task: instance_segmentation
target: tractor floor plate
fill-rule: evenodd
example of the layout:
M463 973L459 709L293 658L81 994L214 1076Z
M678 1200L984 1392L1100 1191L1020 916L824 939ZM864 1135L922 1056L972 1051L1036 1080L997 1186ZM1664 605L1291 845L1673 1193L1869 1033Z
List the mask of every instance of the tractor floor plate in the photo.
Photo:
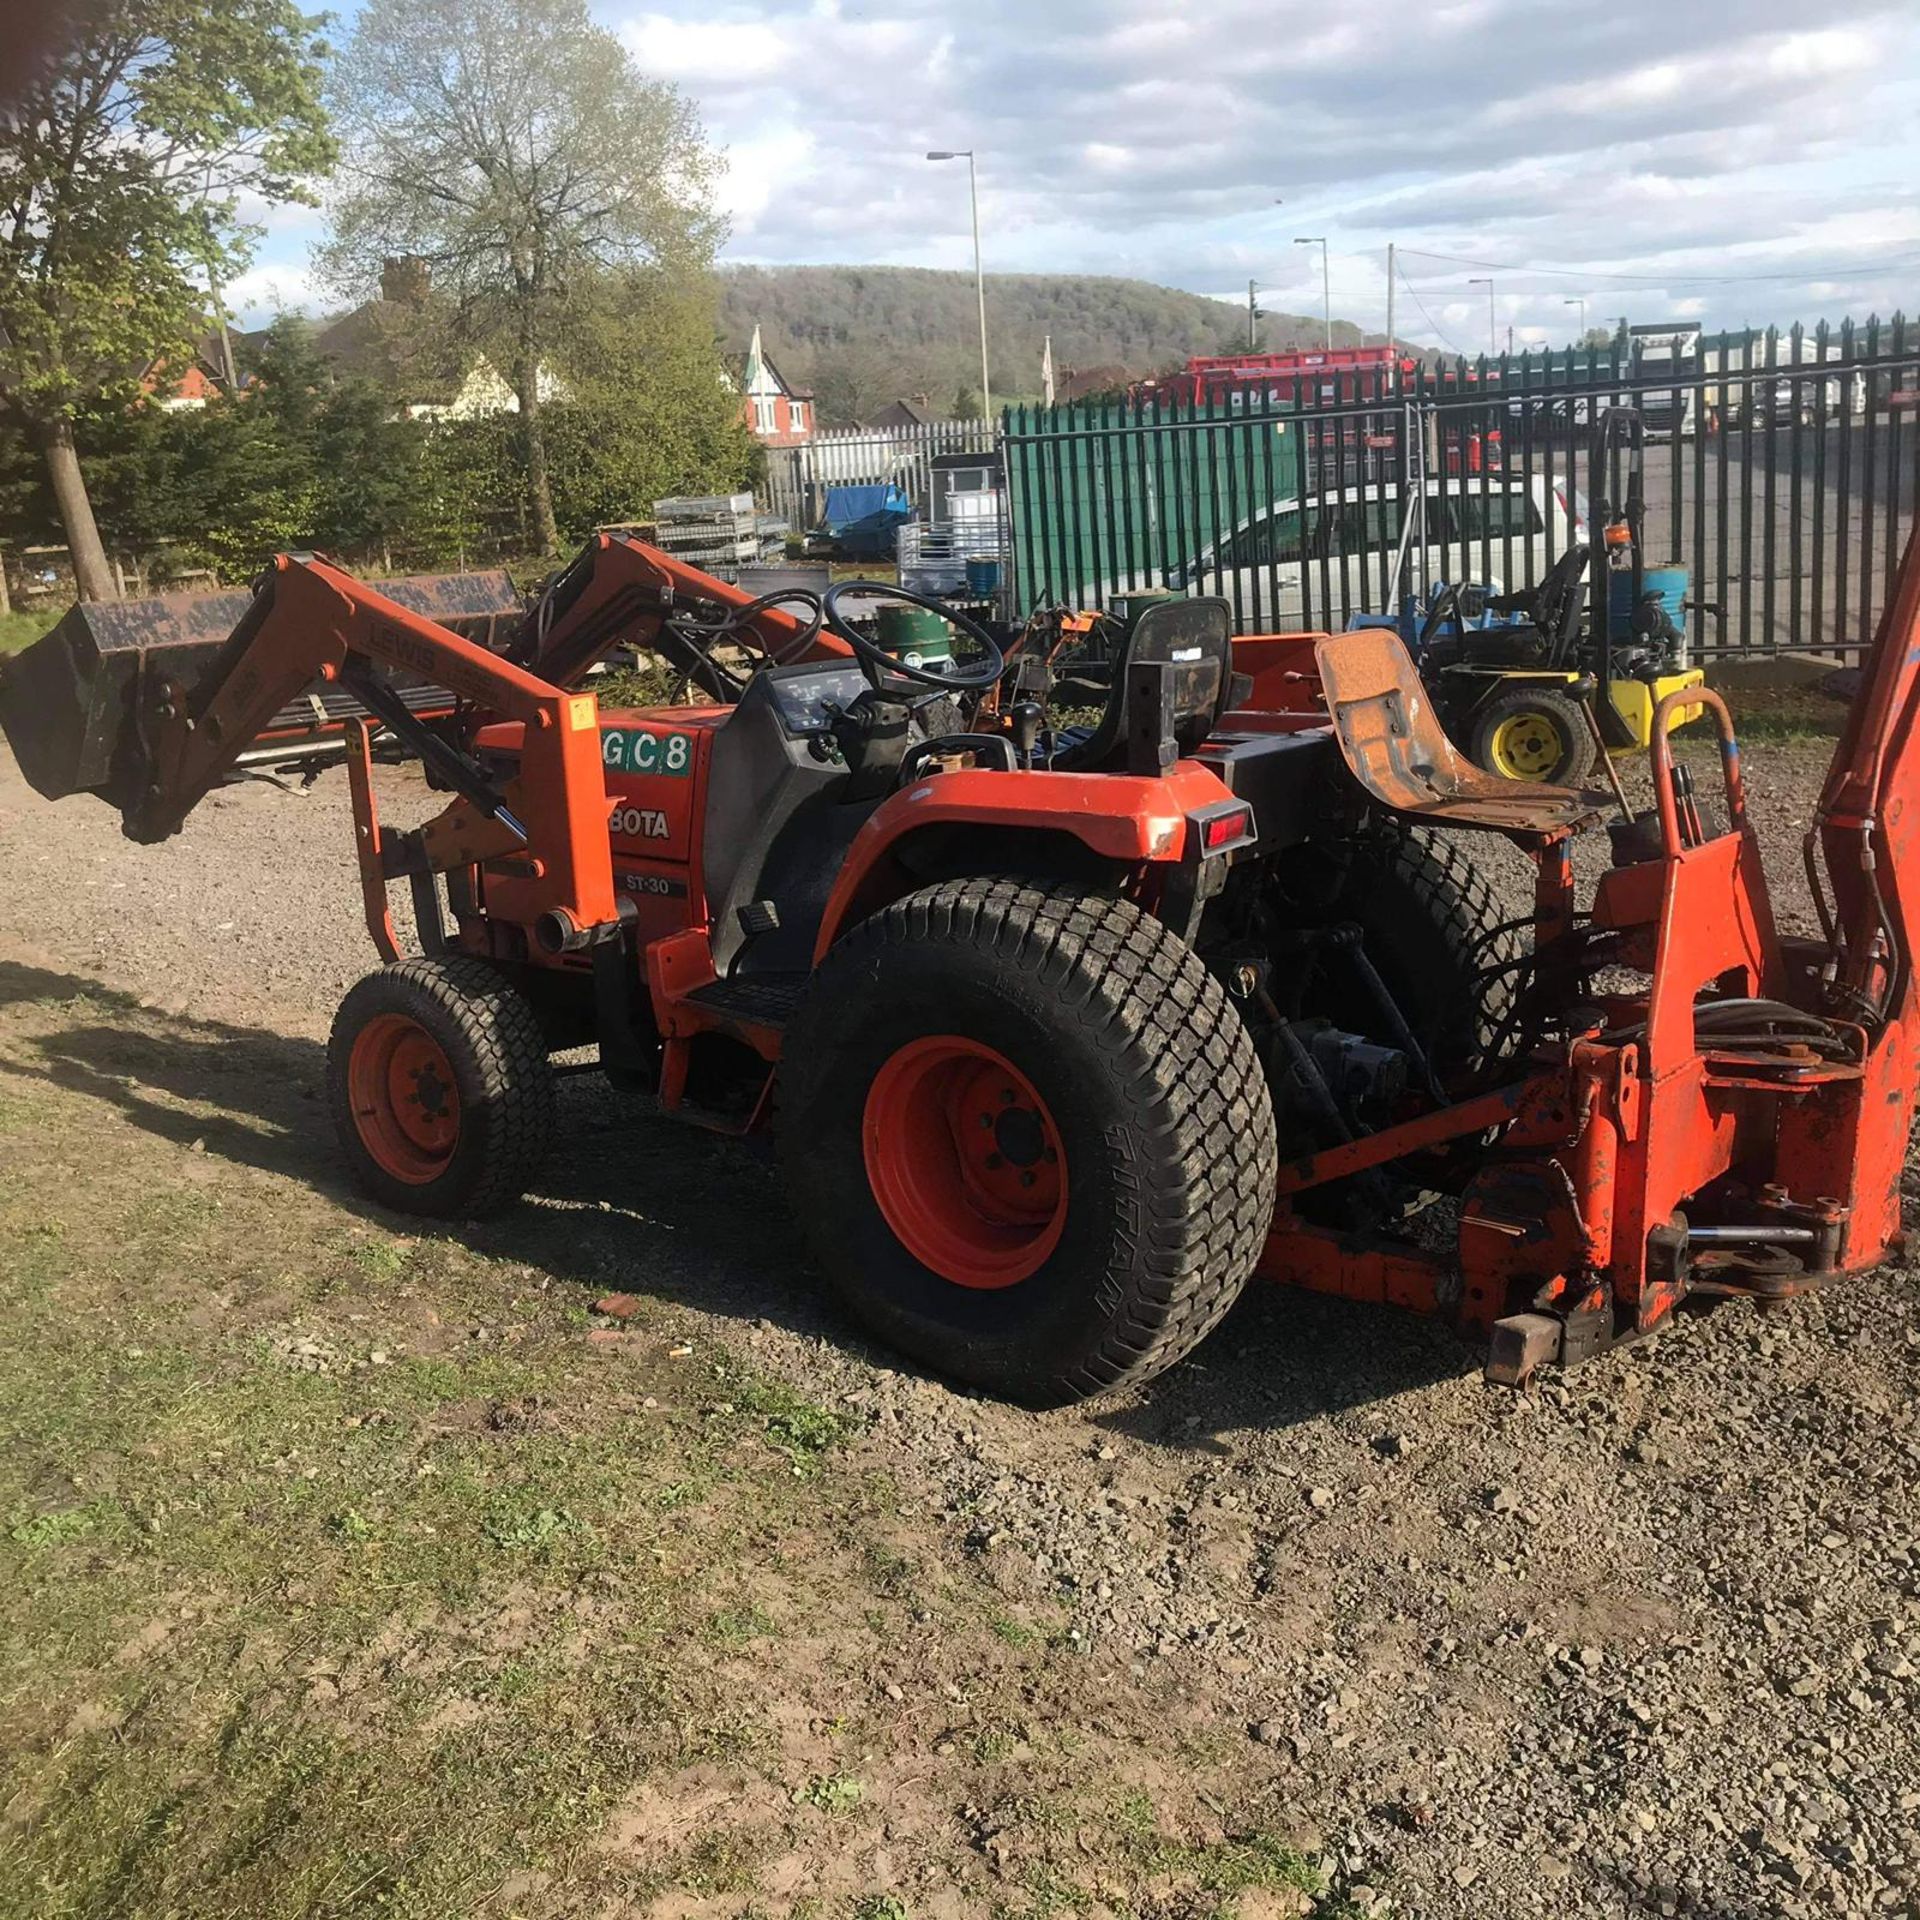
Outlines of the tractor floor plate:
M791 1019L812 977L808 972L768 973L714 981L687 996L692 1003L717 1013L771 1027L783 1027Z

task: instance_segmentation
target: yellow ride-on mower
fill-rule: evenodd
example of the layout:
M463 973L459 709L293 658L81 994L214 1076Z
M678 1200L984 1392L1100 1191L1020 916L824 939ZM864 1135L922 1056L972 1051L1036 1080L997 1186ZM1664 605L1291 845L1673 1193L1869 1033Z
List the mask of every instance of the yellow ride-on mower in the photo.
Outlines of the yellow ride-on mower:
M1644 750L1650 742L1654 712L1667 695L1704 684L1702 671L1682 664L1683 635L1674 617L1684 603L1689 577L1680 567L1646 570L1643 559L1642 422L1632 409L1613 408L1601 415L1593 469L1602 473L1616 444L1625 449L1625 499L1617 512L1600 506L1605 567L1590 580L1590 547L1570 545L1532 590L1498 596L1478 587L1441 584L1406 608L1398 624L1449 733L1480 768L1507 779L1578 784L1610 755ZM1673 708L1670 727L1698 717L1701 707L1685 705Z

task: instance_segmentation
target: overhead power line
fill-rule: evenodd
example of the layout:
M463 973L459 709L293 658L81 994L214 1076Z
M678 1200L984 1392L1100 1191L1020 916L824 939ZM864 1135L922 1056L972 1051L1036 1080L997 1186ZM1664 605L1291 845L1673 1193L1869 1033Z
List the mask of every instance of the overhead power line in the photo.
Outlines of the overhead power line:
M1467 357L1466 353L1439 324L1427 309L1418 289L1406 276L1404 272L1395 269L1401 284L1413 299L1422 316L1426 319L1430 331L1436 335L1457 355L1463 358Z
M1495 261L1456 255L1400 245L1399 253L1480 269L1522 274L1538 274L1579 280L1658 287L1737 284L1786 280L1835 278L1863 272L1905 268L1920 262L1920 254L1853 262L1845 266L1809 265L1775 272L1734 275L1704 275L1681 269L1658 275L1618 273L1595 269Z

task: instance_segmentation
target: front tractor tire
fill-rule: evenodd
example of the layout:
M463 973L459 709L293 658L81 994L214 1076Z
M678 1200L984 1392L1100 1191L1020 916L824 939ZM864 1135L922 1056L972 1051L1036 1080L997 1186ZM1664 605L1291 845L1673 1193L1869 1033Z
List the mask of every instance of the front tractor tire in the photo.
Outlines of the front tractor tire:
M363 978L345 996L334 1021L328 1046L328 1101L340 1146L358 1188L396 1211L438 1218L474 1218L511 1205L535 1178L546 1155L553 1129L554 1085L544 1037L532 1006L493 965L476 957L398 961Z
M849 1310L883 1341L953 1379L1032 1406L1059 1405L1143 1381L1179 1360L1217 1324L1245 1285L1265 1238L1276 1194L1277 1150L1269 1091L1250 1038L1224 992L1190 948L1130 902L1043 880L1000 876L934 884L885 908L839 941L820 967L783 1047L778 1147L789 1198L820 1266Z

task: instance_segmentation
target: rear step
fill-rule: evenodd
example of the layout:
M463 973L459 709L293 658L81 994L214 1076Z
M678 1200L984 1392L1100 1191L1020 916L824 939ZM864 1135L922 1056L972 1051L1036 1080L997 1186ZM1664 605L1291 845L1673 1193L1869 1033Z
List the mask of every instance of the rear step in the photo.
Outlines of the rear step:
M681 1035L667 1039L662 1064L660 1094L662 1109L672 1117L722 1133L745 1134L762 1121L770 1107L773 1078L772 1055L778 1051L777 1037L798 1008L812 976L805 971L771 972L710 982L686 995L680 1004L698 1010L708 1033L729 1036L763 1058L757 1077L729 1083L723 1063L721 1080L702 1083L696 1064L697 1036Z

